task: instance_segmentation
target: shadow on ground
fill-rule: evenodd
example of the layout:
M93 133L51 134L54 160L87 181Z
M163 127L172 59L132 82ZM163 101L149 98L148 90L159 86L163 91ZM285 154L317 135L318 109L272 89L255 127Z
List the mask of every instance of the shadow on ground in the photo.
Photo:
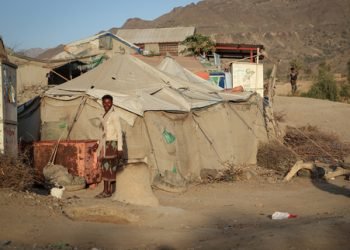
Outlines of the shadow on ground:
M350 197L350 189L344 186L339 186L322 179L312 179L312 182L315 187L323 191L333 194L338 195L342 195L348 197Z

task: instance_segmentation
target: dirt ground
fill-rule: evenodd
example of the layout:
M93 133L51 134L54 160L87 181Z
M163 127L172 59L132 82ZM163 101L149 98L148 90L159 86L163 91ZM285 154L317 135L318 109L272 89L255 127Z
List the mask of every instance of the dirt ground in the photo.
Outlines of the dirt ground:
M350 143L350 134L349 130L350 122L350 105L345 103L335 102L310 98L294 97L291 96L291 87L290 83L283 83L276 85L274 101L274 112L283 119L279 122L282 128L288 125L290 126L299 127L309 125L318 127L322 131L336 134L344 142ZM308 91L312 85L312 81L298 81L298 89L299 93Z
M191 186L186 193L170 193L159 190L153 190L161 205L155 208L135 206L114 201L93 198L101 189L101 184L98 188L64 193L63 200L56 200L49 196L26 192L20 193L5 189L0 190L0 249L349 249L350 215L350 181L341 176L328 183L321 180L312 180L306 177L295 177L291 182L287 183L271 178L252 176L249 180ZM319 125L322 129L335 132L344 140L350 140L350 134L347 130L349 126L350 105L295 97L276 97L275 109L279 112L285 112L284 124L307 125ZM271 214L276 211L287 212L297 214L297 218L277 221L270 218Z

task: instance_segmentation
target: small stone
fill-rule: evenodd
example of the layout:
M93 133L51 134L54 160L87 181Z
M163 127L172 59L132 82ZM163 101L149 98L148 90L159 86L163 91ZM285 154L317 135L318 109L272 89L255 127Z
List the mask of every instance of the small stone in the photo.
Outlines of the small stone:
M244 173L245 178L246 180L250 180L252 178L252 174L248 171Z
M276 183L276 179L272 177L268 177L267 180L268 183L272 184Z
M9 240L2 240L4 241L0 241L0 246L6 246L11 244L11 241Z
M257 203L259 204L255 204L255 207L260 207L260 208L264 206L262 203Z

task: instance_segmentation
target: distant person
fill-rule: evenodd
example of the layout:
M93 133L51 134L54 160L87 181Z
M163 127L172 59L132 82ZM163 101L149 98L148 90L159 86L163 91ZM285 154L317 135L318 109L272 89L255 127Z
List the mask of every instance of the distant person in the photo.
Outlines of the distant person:
M102 98L102 102L105 112L102 118L101 128L102 130L102 136L100 140L92 149L97 152L98 157L101 170L102 179L104 183L104 188L102 192L95 197L97 198L106 198L111 196L113 192L113 184L115 184L116 179L117 169L123 165L124 156L123 149L123 135L121 127L120 117L116 111L113 106L113 97L109 95L104 95Z
M296 93L297 87L297 81L298 73L294 67L293 66L290 70L290 79L292 94L294 95Z

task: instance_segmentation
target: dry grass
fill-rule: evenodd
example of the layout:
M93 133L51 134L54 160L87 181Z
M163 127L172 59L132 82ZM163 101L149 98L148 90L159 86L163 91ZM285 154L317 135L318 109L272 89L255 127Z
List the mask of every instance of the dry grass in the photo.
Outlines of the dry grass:
M329 163L339 162L343 161L344 157L350 154L350 146L346 144L341 142L337 136L333 134L321 132L317 127L311 126L307 126L296 129L296 128L287 127L286 134L284 138L284 144L290 148L297 153L301 160L308 161L319 161Z
M217 169L205 169L201 170L201 178L203 183L209 183L226 182L230 182L238 180L242 180L244 178L242 177L244 170L243 172L244 167L240 166L236 166L233 164L229 162L224 162L225 169L215 170Z
M271 141L271 142L259 145L257 157L257 162L259 166L268 169L274 170L279 173L284 174L296 163L297 157L293 154L291 150L290 150L282 144L276 141Z
M346 156L350 154L350 145L341 142L336 135L322 132L316 127L310 126L298 128L287 127L287 128L283 144L277 141L273 141L259 146L257 157L258 166L268 169L272 169L279 173L285 173L294 165L297 160L310 161L318 161L331 164L338 162L342 162Z
M33 168L25 164L23 160L23 157L15 158L2 154L0 154L0 188L10 188L19 191L25 190L31 188L36 181L36 177L35 172Z

